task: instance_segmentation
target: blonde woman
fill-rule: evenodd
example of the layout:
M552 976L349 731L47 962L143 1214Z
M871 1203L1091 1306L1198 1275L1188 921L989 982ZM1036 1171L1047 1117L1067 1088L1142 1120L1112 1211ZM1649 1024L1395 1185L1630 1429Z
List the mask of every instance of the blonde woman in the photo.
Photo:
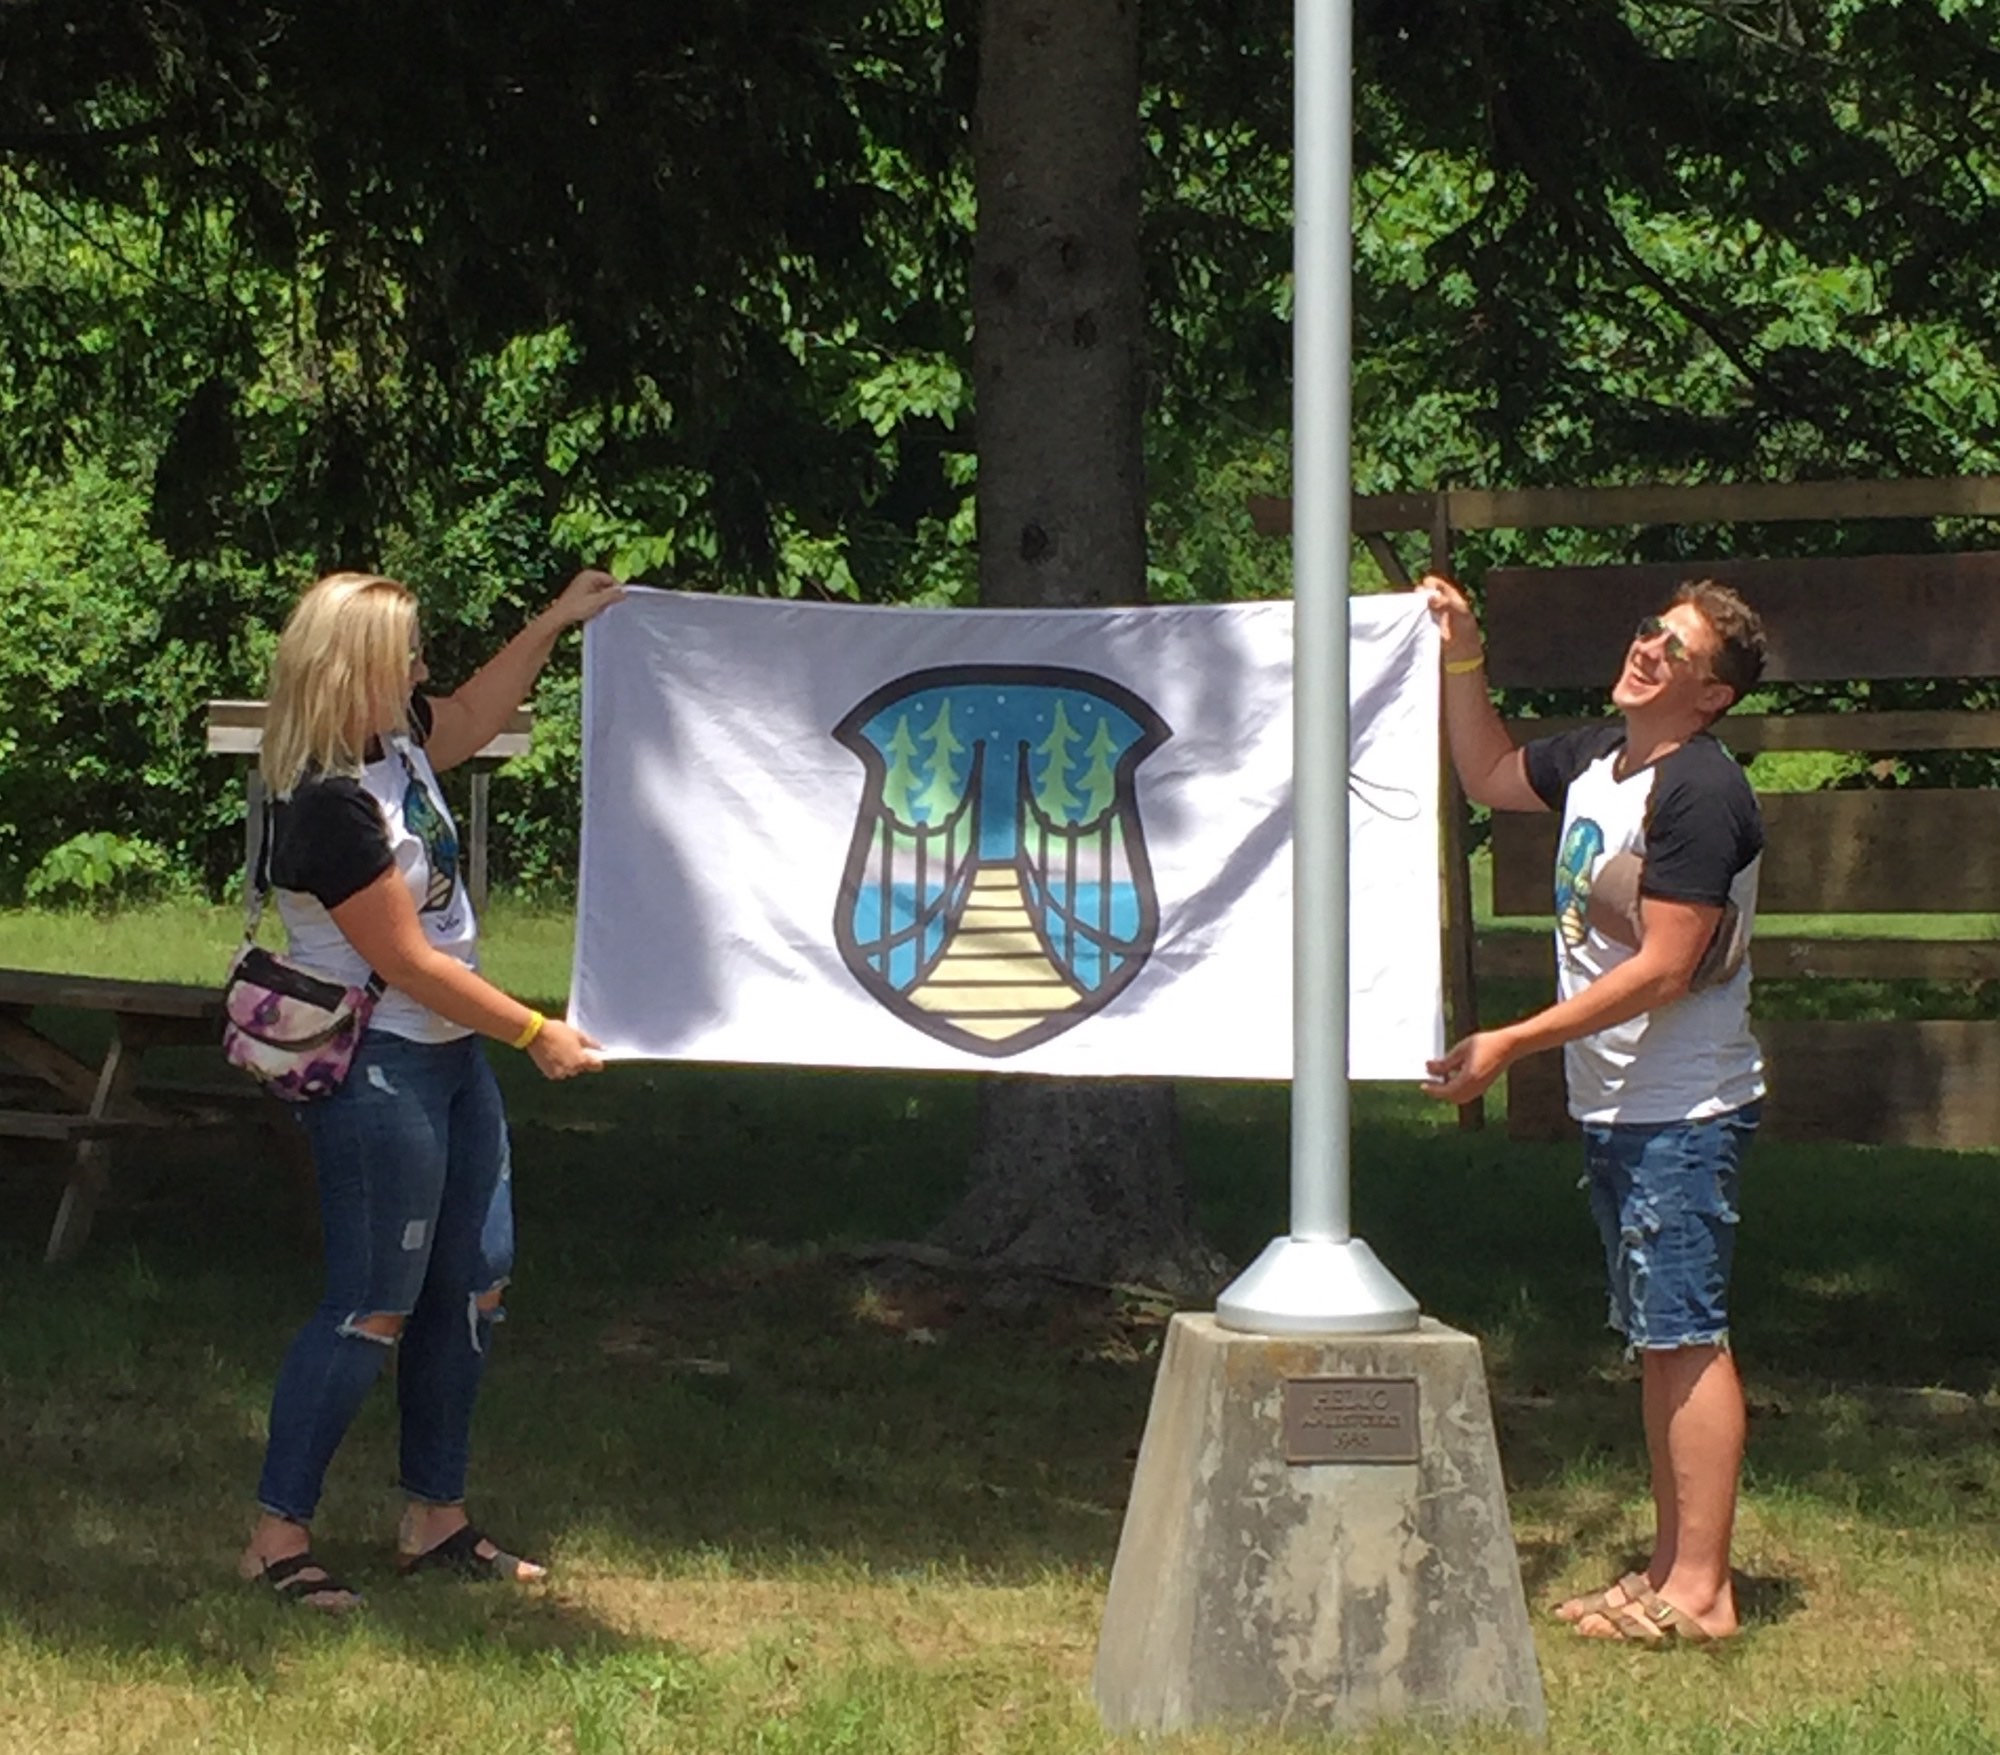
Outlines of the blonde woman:
M600 1069L594 1041L504 993L477 973L476 932L454 826L435 778L488 743L525 697L561 634L618 601L623 589L605 572L585 571L469 681L450 696L428 697L415 598L401 583L365 574L335 573L305 591L278 641L260 766L274 798L269 877L293 959L350 986L378 977L384 988L348 1077L335 1094L300 1107L318 1173L326 1272L325 1297L289 1349L275 1386L256 1526L239 1564L243 1575L316 1610L346 1611L361 1599L313 1559L309 1530L328 1464L392 1349L396 1349L402 1488L407 1498L398 1536L399 1568L528 1581L543 1569L502 1550L471 1525L464 1506L470 1420L514 1250L509 1147L503 1107L480 1037L526 1052L549 1079Z

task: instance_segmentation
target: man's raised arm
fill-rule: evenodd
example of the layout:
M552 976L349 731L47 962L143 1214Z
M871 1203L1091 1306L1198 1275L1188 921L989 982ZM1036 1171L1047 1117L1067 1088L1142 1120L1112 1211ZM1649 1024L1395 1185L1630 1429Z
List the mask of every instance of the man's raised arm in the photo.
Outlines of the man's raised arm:
M1433 572L1424 576L1415 589L1424 592L1442 637L1443 699L1446 734L1462 789L1469 800L1495 809L1539 813L1549 808L1529 782L1524 754L1509 735L1488 692L1482 639L1471 605L1456 582Z

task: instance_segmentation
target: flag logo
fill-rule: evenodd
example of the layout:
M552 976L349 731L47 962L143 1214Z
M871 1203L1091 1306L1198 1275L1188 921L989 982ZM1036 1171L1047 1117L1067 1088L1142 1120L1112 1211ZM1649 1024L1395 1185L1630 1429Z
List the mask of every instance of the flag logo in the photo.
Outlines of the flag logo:
M1173 733L1162 717L1132 691L1091 673L1049 666L973 665L914 671L870 693L843 717L831 735L861 760L867 776L835 910L835 937L845 964L864 989L893 1014L941 1042L994 1058L1015 1054L1066 1031L1108 1005L1142 969L1157 937L1159 911L1137 803L1137 769Z

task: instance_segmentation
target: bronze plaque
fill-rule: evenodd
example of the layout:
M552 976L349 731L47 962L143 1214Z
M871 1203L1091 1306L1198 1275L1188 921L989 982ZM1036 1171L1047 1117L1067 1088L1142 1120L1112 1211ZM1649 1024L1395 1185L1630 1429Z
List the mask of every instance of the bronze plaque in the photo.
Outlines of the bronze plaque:
M1282 1413L1284 1456L1287 1464L1413 1464L1419 1461L1417 1382L1412 1378L1376 1377L1314 1377L1284 1380Z

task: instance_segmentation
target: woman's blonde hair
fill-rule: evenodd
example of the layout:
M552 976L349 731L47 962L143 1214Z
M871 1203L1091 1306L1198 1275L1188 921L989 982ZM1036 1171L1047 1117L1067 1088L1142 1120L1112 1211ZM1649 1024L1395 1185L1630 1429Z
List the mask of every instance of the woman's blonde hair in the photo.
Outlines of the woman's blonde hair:
M326 576L306 590L284 625L273 662L259 768L276 795L288 796L309 769L356 775L364 764L370 743L385 733L408 731L407 707L417 628L416 601L404 584L381 576L344 572Z

